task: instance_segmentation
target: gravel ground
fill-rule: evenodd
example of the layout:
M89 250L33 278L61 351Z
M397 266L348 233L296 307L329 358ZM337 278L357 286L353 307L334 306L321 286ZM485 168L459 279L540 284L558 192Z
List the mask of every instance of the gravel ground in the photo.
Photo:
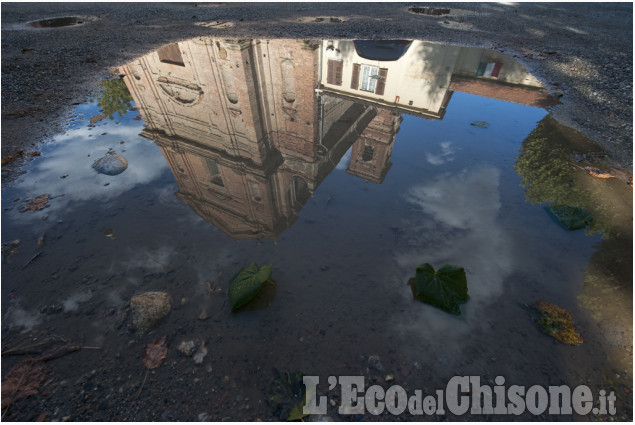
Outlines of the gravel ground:
M228 37L369 38L410 38L495 49L515 56L539 78L553 94L561 96L561 104L553 109L554 116L562 123L580 130L600 145L619 167L632 169L632 117L633 12L631 3L529 3L509 4L483 3L373 3L364 7L354 3L160 3L121 3L113 4L91 3L3 3L2 8L2 157L20 149L29 150L63 128L66 117L73 105L84 100L97 89L99 80L108 76L116 66L122 65L167 43L203 35ZM80 26L53 28L29 28L26 23L33 20L73 15L94 17L94 21ZM411 6L452 9L449 15L438 16L421 15L408 12ZM341 17L342 23L315 23L314 17Z

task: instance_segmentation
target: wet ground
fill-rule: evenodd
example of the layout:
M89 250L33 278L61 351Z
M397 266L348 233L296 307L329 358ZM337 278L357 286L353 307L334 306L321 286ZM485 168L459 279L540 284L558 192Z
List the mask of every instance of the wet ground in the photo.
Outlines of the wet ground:
M5 405L3 420L143 421L158 420L280 420L266 401L275 369L322 377L354 375L387 388L395 384L432 395L454 376L476 375L491 386L498 375L509 385L588 385L596 396L601 389L615 394L617 415L521 415L526 420L630 420L632 416L632 197L631 176L605 164L600 150L578 133L557 123L539 103L546 101L538 87L508 82L482 88L483 80L505 79L504 70L515 65L505 62L498 78L477 60L470 80L451 79L440 63L425 59L426 81L447 84L440 93L407 85L410 67L402 75L388 65L382 81L371 67L357 76L365 92L347 92L349 72L344 67L344 84L337 85L337 69L325 64L330 54L353 55L348 44L269 40L236 48L213 38L182 47L180 60L170 47L121 68L122 77L104 85L106 94L77 107L66 131L50 139L2 191L2 316L3 378L23 357L16 348L31 346L32 356L63 339L81 349L47 362L50 370L35 395ZM458 317L414 299L408 283L418 265L428 262L436 269L446 262L465 268L469 298ZM275 284L245 309L231 314L226 293L233 275L251 263L272 264ZM583 344L568 346L543 333L535 322L531 306L544 299L570 311ZM148 291L166 291L172 300L170 313L145 336L131 326L130 298ZM594 219L582 230L567 230L545 208L553 203L585 208ZM166 336L168 357L146 375L144 352L147 344ZM118 175L99 174L91 164L113 151L125 159L128 167ZM317 391L330 397L329 418L374 420L373 415L338 416L339 398L323 384ZM199 364L176 348L185 340L208 351ZM453 53L436 54L438 46L424 43L414 53L446 62ZM209 51L208 69L195 63L197 46ZM420 420L406 412L397 418L385 411L380 420ZM473 52L459 52L454 70L467 63ZM43 210L28 202L41 195L50 195ZM263 51L281 59L278 69L262 58ZM482 420L486 417L446 414L447 419ZM612 174L611 179L592 176L585 167ZM224 67L238 55L250 65ZM299 58L312 61L305 81ZM392 90L403 90L390 105L384 98Z

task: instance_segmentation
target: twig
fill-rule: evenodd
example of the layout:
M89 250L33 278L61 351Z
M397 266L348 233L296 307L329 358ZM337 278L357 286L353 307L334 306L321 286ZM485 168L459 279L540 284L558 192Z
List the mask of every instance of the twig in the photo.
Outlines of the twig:
M149 367L148 369L147 367L146 372L143 382L141 386L138 394L137 395L137 399L138 399L141 393L143 387L145 383L149 372Z
M37 258L42 254L42 251L40 251L31 258L23 267L24 270L27 266L28 266Z
M43 350L39 350L29 351L30 350L50 343L57 342L66 343L67 341L66 339L59 337L48 337L48 338L35 344L29 345L19 345L13 348L2 352L2 356L7 355L35 354L40 354Z

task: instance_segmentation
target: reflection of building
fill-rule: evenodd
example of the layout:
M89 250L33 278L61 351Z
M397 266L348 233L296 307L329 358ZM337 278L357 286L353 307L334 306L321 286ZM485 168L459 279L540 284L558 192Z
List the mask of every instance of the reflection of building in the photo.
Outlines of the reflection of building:
M395 138L402 120L401 115L388 109L382 108L364 130L352 148L351 157L347 173L355 175L378 184L382 183L387 173L391 166L390 160Z
M322 73L327 77L322 80L323 90L373 102L388 107L398 108L402 111L438 119L442 119L453 91L461 91L502 100L542 107L554 105L553 99L541 91L542 85L509 55L485 49L453 46L414 40L403 56L393 61L369 60L358 55L353 40L330 40L323 43L322 52L323 56Z
M370 61L357 56L352 41L321 42L288 40L226 40L206 37L168 45L122 68L124 79L146 125L142 135L157 141L179 185L177 197L190 206L202 217L234 238L275 238L295 221L297 213L315 190L351 146L351 159L346 173L380 184L390 168L392 148L404 113L440 120L454 90L485 92L500 99L515 89L511 84L521 84L525 87L513 93L518 98L539 83L511 60L499 53L414 41L403 56L393 61Z
M166 46L122 68L127 85L147 126L141 135L157 141L179 185L177 196L203 217L234 238L275 238L296 219L296 215L312 193L377 114L376 108L345 99L328 96L316 96L315 89L318 83L319 44L289 40L220 40L205 38Z

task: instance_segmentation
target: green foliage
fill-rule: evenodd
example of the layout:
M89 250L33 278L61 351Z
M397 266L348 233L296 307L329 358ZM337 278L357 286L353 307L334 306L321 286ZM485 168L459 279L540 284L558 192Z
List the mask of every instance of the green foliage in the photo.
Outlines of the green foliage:
M576 230L581 229L592 223L593 219L591 215L583 208L573 207L562 205L548 207L548 210L554 215L563 226L569 230Z
M260 291L263 283L268 281L274 284L270 279L272 271L272 265L267 265L260 268L254 263L240 270L231 280L229 291L229 300L232 313L250 302Z
M103 91L98 97L97 102L102 111L112 120L114 119L114 114L117 113L119 117L123 116L131 106L132 98L128 89L123 80L124 79L116 78L102 81Z
M460 311L459 304L467 301L468 296L467 281L464 268L454 265L444 264L435 272L433 266L428 263L424 263L417 267L414 282L414 287L416 298L425 303L430 304L452 314L460 315Z
M582 168L573 163L573 158L596 149L584 136L559 124L551 116L546 116L523 142L514 167L521 178L520 184L524 187L526 199L533 204L547 203L552 205L584 209L593 219L583 219L589 226L586 233L591 234L599 232L607 236L618 233L622 227L623 218L611 206L611 195L606 193L609 187L606 179L595 179L587 175Z
M306 389L303 382L303 374L300 372L288 373L290 372L280 372L274 368L274 378L271 383L266 401L268 405L272 410L274 415L278 417L282 420L290 421L299 420L306 416L303 412L304 407L306 403Z
M580 191L572 185L571 168L565 149L549 138L542 122L528 137L522 144L519 155L514 166L515 170L521 177L521 185L525 187L526 199L532 203L541 203L545 202L574 205L581 195Z

